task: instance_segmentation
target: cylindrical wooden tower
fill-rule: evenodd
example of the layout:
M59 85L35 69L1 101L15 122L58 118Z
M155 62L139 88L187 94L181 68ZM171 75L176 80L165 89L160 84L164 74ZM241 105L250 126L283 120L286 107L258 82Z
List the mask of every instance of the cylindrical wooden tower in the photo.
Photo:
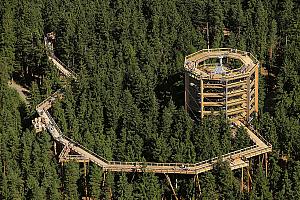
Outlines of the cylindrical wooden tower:
M185 59L185 109L196 114L197 112L202 119L205 115L218 114L223 111L229 119L235 120L237 119L242 120L251 121L253 114L258 112L258 73L259 63L257 59L250 53L233 49L222 48L218 49L208 49L202 50L187 56Z

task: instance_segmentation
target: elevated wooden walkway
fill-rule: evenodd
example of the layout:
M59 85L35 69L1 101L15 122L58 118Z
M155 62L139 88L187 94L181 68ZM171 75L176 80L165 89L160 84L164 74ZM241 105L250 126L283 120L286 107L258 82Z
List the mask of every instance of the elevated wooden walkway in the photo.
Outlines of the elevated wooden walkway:
M60 90L50 96L37 106L36 109L38 113L43 120L42 121L52 136L54 140L64 145L65 147L61 153L59 158L60 162L67 162L73 160L80 162L93 162L99 166L105 171L122 172L144 172L165 173L188 174L199 174L211 170L218 161L219 160L228 161L232 170L248 166L248 159L255 156L272 151L272 146L268 143L259 135L248 128L242 122L238 121L236 123L237 126L244 126L248 135L255 144L255 145L217 157L196 163L166 163L144 162L131 162L109 161L93 152L71 139L64 135L48 111L52 106L54 101L62 97L62 91ZM49 56L49 60L54 60L54 65L68 77L73 77L64 66L54 59L55 57ZM71 151L76 154L70 155Z
M52 54L53 55L49 55L48 58L49 60L53 62L53 63L61 73L63 73L66 77L75 79L76 81L76 74L72 71L66 68L66 65L62 64L64 63L62 62L56 57Z
M142 172L165 173L188 174L199 174L211 170L218 161L228 161L232 170L248 166L248 159L252 157L272 151L272 145L263 139L260 135L244 125L241 121L235 121L236 126L243 126L246 130L248 135L254 143L255 145L217 157L196 163L166 163L144 162L131 162L109 161L64 135L48 111L56 100L62 97L63 93L60 90L50 96L37 106L36 109L40 117L44 127L45 126L55 140L65 146L59 157L59 162L67 162L73 160L79 162L87 162L91 161L101 167L104 171L121 172ZM53 55L49 55L49 58L60 71L68 77L72 78L76 78L75 74L67 70L61 62L56 59Z
M42 117L46 127L54 139L69 149L69 153L71 150L77 153L77 155L73 155L67 154L60 156L60 162L67 162L72 160L80 162L93 162L104 169L104 171L127 172L143 172L166 173L189 174L199 174L211 170L218 161L218 160L229 161L232 170L248 166L247 159L262 154L272 151L272 146L268 143L264 142L263 138L255 133L239 121L234 122L239 126L244 126L249 136L255 144L255 145L217 157L196 163L166 163L144 162L131 162L109 161L89 150L83 146L64 135L63 134L47 110L38 110L40 117ZM40 106L44 108L48 106Z

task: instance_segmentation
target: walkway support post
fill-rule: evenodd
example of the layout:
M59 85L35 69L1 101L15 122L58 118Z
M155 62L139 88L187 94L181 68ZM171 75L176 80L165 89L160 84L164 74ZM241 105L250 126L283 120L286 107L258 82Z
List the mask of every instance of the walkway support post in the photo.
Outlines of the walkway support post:
M202 194L202 193L199 179L198 174L196 174L194 180L195 178L195 184L197 188L198 186L199 193L200 198ZM197 194L197 193L196 192L196 194ZM196 196L196 198L197 198L197 197Z
M265 153L265 172L267 178L268 172L268 155L269 154Z
M54 144L54 155L57 155L57 147L56 142L55 140L53 146Z
M103 173L103 178L102 187L104 187L106 178L106 172Z
M87 172L86 167L86 163L84 160L84 184L85 190L84 188L86 199L87 197L87 182L86 178Z
M203 80L200 80L200 91L201 95L200 93L201 97L200 96L201 100L201 120L204 116L204 113L203 115L204 111L204 94L203 96L204 90L204 85Z
M251 166L247 167L247 171L248 181L248 189L247 187L248 193L251 191L251 187L252 179L250 173L250 167Z
M244 169L242 166L241 171L241 190L240 188L241 192L243 192L244 182Z
M176 200L178 200L178 197L177 196L174 188L169 177L166 173L164 173L168 182L170 186L174 196Z
M189 88L189 76L188 72L185 72L185 109L188 113L189 96L188 92Z

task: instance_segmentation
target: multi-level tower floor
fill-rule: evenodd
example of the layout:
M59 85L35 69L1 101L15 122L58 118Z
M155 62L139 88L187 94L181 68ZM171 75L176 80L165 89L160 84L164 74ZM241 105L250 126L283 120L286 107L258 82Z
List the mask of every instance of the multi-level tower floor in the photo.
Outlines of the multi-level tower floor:
M202 50L187 56L185 60L185 106L187 110L200 113L201 118L206 115L213 114L225 113L227 117L234 120L239 119L251 121L253 113L258 113L258 71L259 63L255 57L250 53L234 49L224 48L217 49L208 49Z

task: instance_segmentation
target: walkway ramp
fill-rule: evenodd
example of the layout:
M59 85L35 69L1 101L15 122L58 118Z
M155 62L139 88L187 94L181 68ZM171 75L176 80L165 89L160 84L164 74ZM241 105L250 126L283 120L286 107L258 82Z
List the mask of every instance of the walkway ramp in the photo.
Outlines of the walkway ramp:
M56 56L52 55L48 55L48 59L55 65L58 70L66 76L66 77L75 79L76 81L76 74L72 71L69 69L67 69L66 65L61 62Z
M198 174L212 170L219 161L227 161L229 164L232 170L248 166L248 159L258 155L272 151L272 145L267 142L262 136L250 127L245 126L241 121L235 121L236 126L243 126L246 130L246 132L255 145L242 149L217 157L196 163L167 163L145 162L131 162L109 161L93 152L85 147L64 135L48 111L52 106L55 101L63 96L62 90L59 90L39 104L36 108L44 127L45 126L55 140L65 146L61 153L59 158L60 162L66 162L74 160L78 162L93 162L99 166L105 171L120 172L143 172L164 173L187 174ZM67 77L76 79L75 73L67 69L63 63L53 55L49 55L49 58L60 71ZM252 56L245 53L245 55L241 55L241 53L226 49L218 49L231 57L242 56L245 64L253 62ZM220 52L211 52L207 51L207 56L214 57L220 54Z
M38 112L42 110L46 110L45 111L51 108L53 104L57 99L61 99L63 96L63 91L64 90L60 89L58 90L54 93L52 94L39 104L36 107L36 109Z
M242 122L238 121L235 122L237 126L242 126L245 128L248 135L255 144L255 145L217 157L196 163L166 163L144 162L131 162L109 161L89 150L73 140L64 135L48 111L56 100L62 97L62 91L58 91L49 97L40 104L36 108L46 127L54 139L65 146L68 146L72 151L77 153L79 155L71 155L67 154L60 158L61 163L73 160L80 162L86 162L91 161L103 168L104 171L121 172L142 172L165 173L188 174L198 174L212 170L218 161L228 161L232 170L248 166L248 159L255 156L269 152L272 150L272 146L266 141L260 135L244 125Z

